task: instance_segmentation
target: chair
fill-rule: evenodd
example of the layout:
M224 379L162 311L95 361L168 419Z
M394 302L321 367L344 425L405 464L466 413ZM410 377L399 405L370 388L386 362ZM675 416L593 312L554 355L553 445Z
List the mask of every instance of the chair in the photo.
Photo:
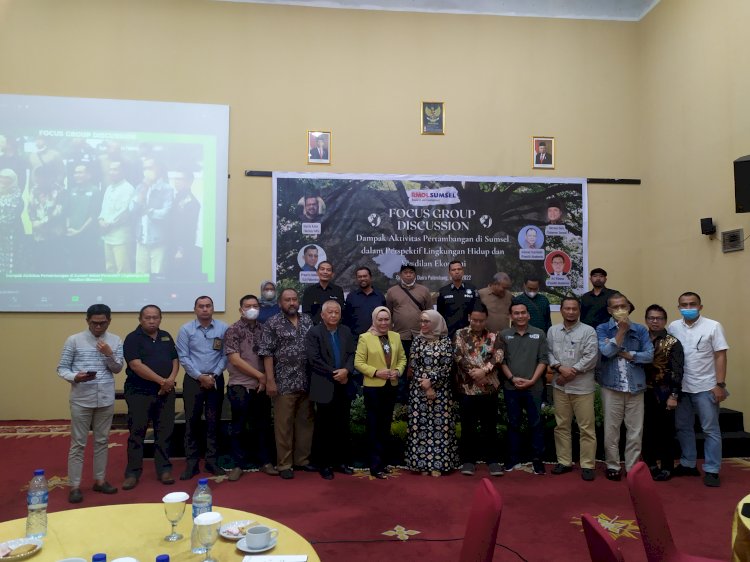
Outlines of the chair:
M607 531L603 529L596 518L587 513L581 516L584 532L592 562L624 562L623 555Z
M483 478L476 490L473 498L472 505L468 520L459 562L492 562L502 510L502 499L500 495L488 479Z
M649 470L645 463L639 461L627 475L627 482L632 502L640 529L641 536L648 562L721 562L717 559L695 556L679 551L675 544L669 527L667 518Z

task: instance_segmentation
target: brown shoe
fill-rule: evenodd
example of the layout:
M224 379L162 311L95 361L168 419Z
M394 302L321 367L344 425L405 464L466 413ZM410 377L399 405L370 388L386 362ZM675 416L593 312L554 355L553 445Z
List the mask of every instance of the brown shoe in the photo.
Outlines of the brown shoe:
M277 476L279 475L279 471L270 463L266 463L260 468L260 472L262 472L268 475L273 476Z
M235 481L239 480L242 476L243 474L243 470L239 467L234 467L230 472L228 476L228 480L231 481Z
M171 471L165 471L160 475L159 480L162 484L167 485L172 485L176 482Z
M136 487L138 483L138 478L134 476L129 476L123 481L122 485L122 489L125 490L130 490Z

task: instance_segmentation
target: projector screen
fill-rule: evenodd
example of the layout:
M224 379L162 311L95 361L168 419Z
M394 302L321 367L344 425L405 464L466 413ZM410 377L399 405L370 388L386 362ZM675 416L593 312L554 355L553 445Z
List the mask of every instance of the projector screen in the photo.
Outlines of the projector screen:
M229 106L217 105L12 95L0 95L0 311L77 312L97 303L109 304L113 311L138 311L144 304L155 303L166 311L191 311L196 296L211 295L217 311L225 309L227 166Z

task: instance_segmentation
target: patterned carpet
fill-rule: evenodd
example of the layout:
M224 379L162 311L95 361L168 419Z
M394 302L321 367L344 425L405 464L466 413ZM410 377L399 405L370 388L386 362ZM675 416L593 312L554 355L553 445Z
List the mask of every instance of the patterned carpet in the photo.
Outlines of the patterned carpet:
M481 476L487 476L486 466L480 465L474 478L456 473L439 478L417 475L397 468L387 480L372 479L367 471L357 471L353 477L337 474L333 481L325 481L316 474L296 472L294 480L286 481L259 473L246 473L238 482L229 482L225 476L211 477L215 505L255 512L279 520L312 541L324 562L393 562L419 560L456 561L469 509L469 500ZM579 471L559 476L534 476L529 465L491 480L505 500L494 561L587 561L588 556L579 515L587 512L593 514L616 541L628 562L646 560L625 482L609 482L599 470L595 482L582 482ZM750 491L750 459L726 459L722 467L722 488L707 489L698 478L681 478L657 485L677 544L692 554L730 559L731 521L736 504ZM69 430L66 422L27 423L17 422L0 426L4 455L10 456L0 495L0 507L4 520L25 516L25 493L33 468L45 467L50 483L50 511L69 509L66 471ZM111 503L158 502L166 491L184 490L192 495L196 479L167 487L156 481L152 462L146 461L139 487L110 496L91 492L91 440L84 470L84 507ZM121 486L126 458L127 432L120 430L111 433L108 479L114 486ZM181 472L185 461L175 460L175 473Z

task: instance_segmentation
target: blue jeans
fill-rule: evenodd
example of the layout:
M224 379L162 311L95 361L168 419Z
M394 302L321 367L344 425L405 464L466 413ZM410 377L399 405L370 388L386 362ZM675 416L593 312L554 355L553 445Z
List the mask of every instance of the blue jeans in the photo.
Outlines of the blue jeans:
M542 460L544 452L544 430L541 420L541 390L511 390L503 389L508 418L509 455L508 464L516 464L520 462L521 442L521 435L520 431L522 408L526 411L531 438L532 451L534 460Z
M719 473L722 456L722 441L719 423L719 405L713 401L713 397L710 391L695 393L683 393L676 410L675 421L677 437L681 447L681 456L680 463L687 467L696 468L697 455L694 425L694 417L697 413L705 437L704 448L704 463L703 468L705 472Z

